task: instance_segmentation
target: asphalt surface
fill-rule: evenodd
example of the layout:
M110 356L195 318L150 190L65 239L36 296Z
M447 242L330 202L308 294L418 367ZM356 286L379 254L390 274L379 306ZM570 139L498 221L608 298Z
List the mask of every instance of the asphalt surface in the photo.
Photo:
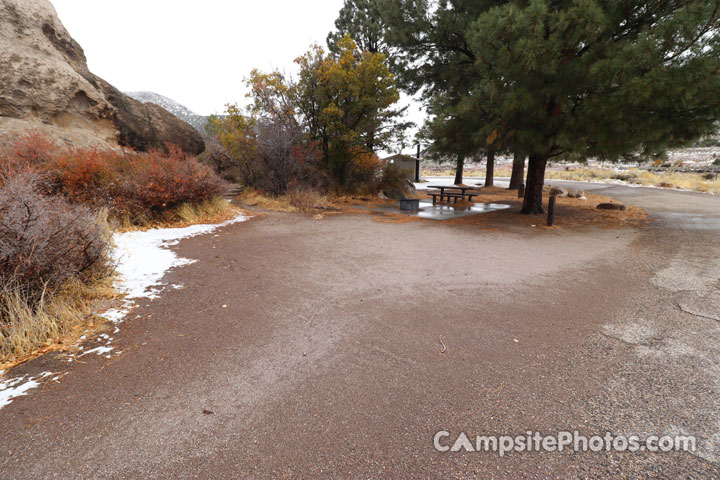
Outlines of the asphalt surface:
M430 221L393 224L374 222L371 215L339 215L317 221L308 216L273 214L180 242L175 248L181 256L200 260L167 274L167 282L185 285L137 308L138 318L124 323L114 345L124 353L111 359L89 355L70 367L57 356L46 356L18 368L13 374L65 370L69 373L58 383L48 382L0 411L0 478L611 478L720 478L720 275L720 197L656 189L594 186L602 194L647 209L654 220L642 228L553 231L522 228L494 231ZM432 444L435 433L448 431L441 443L451 445L458 435L523 435L528 431L546 434L576 430L585 435L696 435L696 452L513 452L503 456L489 452L438 452Z

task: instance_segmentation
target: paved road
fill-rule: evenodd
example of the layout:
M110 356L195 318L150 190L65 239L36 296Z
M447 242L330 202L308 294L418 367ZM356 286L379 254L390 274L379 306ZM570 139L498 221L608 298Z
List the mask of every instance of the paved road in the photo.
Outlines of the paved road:
M180 255L201 260L168 274L167 281L185 285L138 309L139 318L124 324L116 344L124 353L112 360L87 355L59 384L47 384L0 411L0 478L497 478L720 477L720 324L714 319L720 310L720 198L665 190L599 186L601 193L648 209L656 220L641 230L590 229L572 232L514 228L499 232L429 221L398 224L375 223L369 215L343 215L315 221L308 217L276 214L225 228L219 236L207 235L186 240L175 247ZM696 453L512 453L503 458L493 453L440 453L433 446L433 436L444 429L451 435L520 435L527 431L554 432L579 430L582 434L690 434L699 437ZM17 370L28 374L68 367L52 357L44 357Z

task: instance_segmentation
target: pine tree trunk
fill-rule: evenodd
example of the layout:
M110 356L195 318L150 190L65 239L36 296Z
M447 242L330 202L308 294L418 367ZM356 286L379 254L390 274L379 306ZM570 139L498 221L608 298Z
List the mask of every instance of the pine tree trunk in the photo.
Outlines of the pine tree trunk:
M457 166L455 180L455 184L458 185L462 184L463 180L464 164L464 155L460 154L458 154L457 162Z
M368 132L368 134L366 142L366 147L370 153L375 151L375 133L376 133L373 129L373 131Z
M546 155L531 154L529 160L527 182L522 210L521 213L528 214L545 214L542 202L543 200L543 191L545 172L548 159Z
M487 153L487 164L486 173L485 186L488 187L494 186L494 181L495 151L491 150Z
M514 190L518 190L520 186L524 179L525 163L525 156L517 151L515 151L514 156L511 179L510 180L509 189Z

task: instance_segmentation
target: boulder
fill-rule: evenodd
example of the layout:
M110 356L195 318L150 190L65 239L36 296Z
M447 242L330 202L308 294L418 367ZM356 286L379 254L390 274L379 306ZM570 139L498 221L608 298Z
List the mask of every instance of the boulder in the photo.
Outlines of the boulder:
M624 211L627 209L625 205L621 204L609 203L602 203L598 205L597 204L597 209L606 210L615 210Z
M164 149L168 143L178 145L187 153L198 154L205 150L201 135L189 125L157 105L141 103L125 95L108 83L90 72L82 48L70 35L60 21L49 0L0 0L0 142L8 142L17 136L34 130L40 132L56 143L70 146L120 149L126 147L140 151L156 148Z
M585 193L584 191L579 189L571 188L572 189L568 189L568 191L567 196L571 198L581 199L585 199Z
M384 190L380 193L383 193L386 199L398 200L403 199L408 197L404 189L398 188L392 188L390 189Z
M399 200L413 196L417 191L414 183L409 180L405 180L400 184L383 190L379 193L378 197L381 199L386 199ZM381 198L384 196L386 198Z

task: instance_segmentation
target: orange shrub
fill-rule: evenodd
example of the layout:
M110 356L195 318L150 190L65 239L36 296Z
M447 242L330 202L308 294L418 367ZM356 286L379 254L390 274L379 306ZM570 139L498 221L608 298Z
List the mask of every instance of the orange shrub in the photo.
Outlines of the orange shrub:
M37 131L32 131L15 140L6 150L3 155L7 158L13 168L18 169L25 169L36 166L41 166L52 160L58 152L58 146Z
M373 190L383 168L383 163L376 154L357 148L351 150L352 157L350 163L351 167L348 186L352 190Z
M109 208L112 213L137 218L148 217L186 202L195 203L210 199L221 194L225 184L210 167L201 163L194 157L187 156L178 147L168 146L168 152L153 151L146 154L127 153L94 149L60 149L40 135L30 134L19 139L9 148L2 152L11 174L31 169L43 175L47 180L49 193L62 195L73 203Z
M199 202L213 198L222 193L224 183L210 167L200 163L195 158L187 157L179 151L171 152L168 157L158 152L151 152L147 155L134 157L126 164L116 195L116 202L130 210L137 209L148 211L158 211L176 206L185 202Z
M112 202L113 187L117 176L117 165L122 159L121 154L89 149L74 149L63 152L53 160L44 165L53 180L56 192L65 195L71 202L107 206Z

